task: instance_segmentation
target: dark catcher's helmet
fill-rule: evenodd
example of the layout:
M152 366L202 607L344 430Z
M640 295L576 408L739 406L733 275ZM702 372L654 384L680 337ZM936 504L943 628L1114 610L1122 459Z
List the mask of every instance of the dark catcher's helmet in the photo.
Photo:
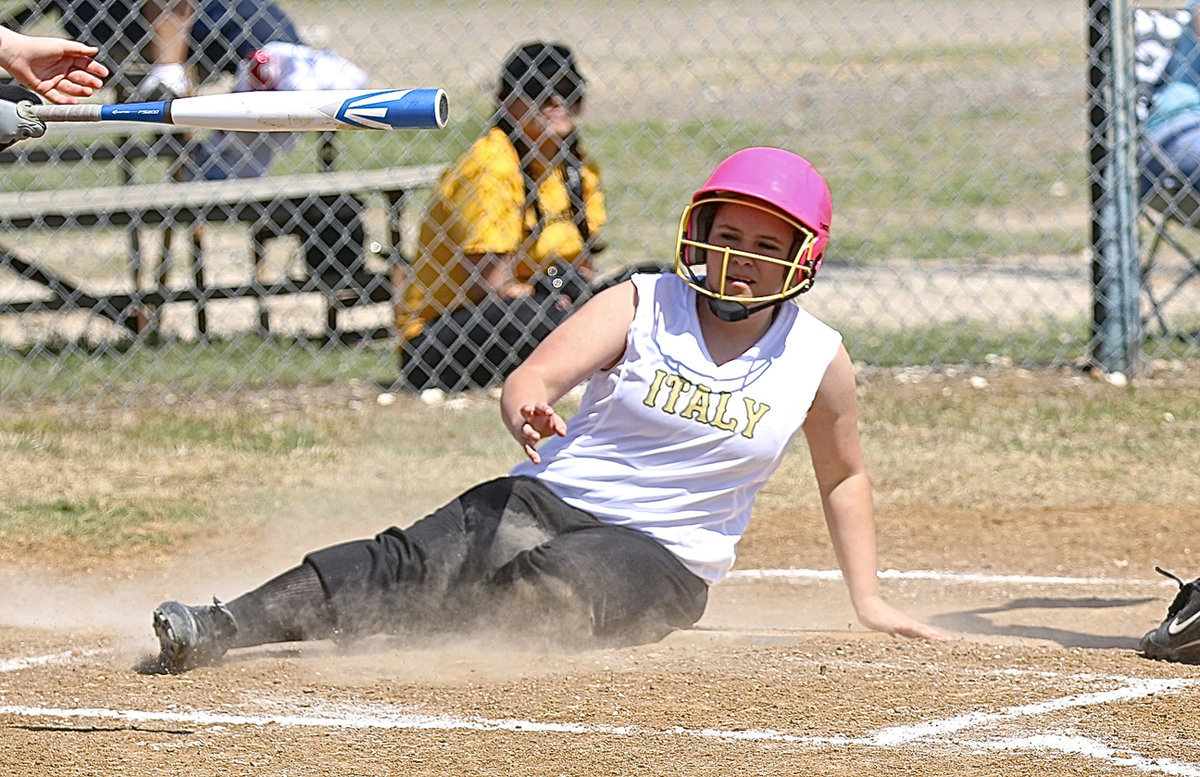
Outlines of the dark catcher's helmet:
M497 95L501 105L514 94L536 105L541 105L554 96L560 97L568 108L577 109L583 101L586 81L579 71L573 52L563 44L536 41L519 45L503 63Z

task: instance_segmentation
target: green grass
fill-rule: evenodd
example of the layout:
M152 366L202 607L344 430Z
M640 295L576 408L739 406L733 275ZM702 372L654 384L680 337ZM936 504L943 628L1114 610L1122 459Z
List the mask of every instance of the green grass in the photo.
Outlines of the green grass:
M207 411L199 413L183 408L156 408L126 415L88 414L84 415L30 412L0 416L0 452L12 455L69 456L75 452L65 443L85 427L94 441L117 440L134 450L148 450L159 454L187 449L205 449L229 454L286 455L298 450L314 450L327 445L330 431L336 426L319 420L285 424L281 419L258 415L249 409L225 413Z
M948 133L926 128L905 137L848 137L844 161L834 154L827 171L838 214L830 255L865 264L880 258L908 257L965 260L1016 254L1075 253L1085 249L1086 231L1057 219L1042 224L1026 219L979 218L1017 207L1027 213L1056 213L1064 203L1051 192L1065 178L1082 182L1086 174L1079 153L1061 146L1039 149L1037 157L979 168L979 136L993 131L998 117L984 111L966 109L943 116ZM620 251L670 256L675 217L713 163L732 149L752 145L796 146L793 133L771 122L710 120L672 123L665 120L587 126L587 147L602 166L612 217L611 246ZM1081 183L1070 190L1083 191Z
M1054 213L1063 203L1049 193L1056 183L1073 181L1070 191L1083 192L1084 160L1078 150L1062 142L1037 144L1021 138L1037 133L1028 123L1053 126L1070 106L1042 106L1044 115L1017 114L1008 106L966 104L944 107L932 115L915 104L883 119L867 117L839 142L837 150L815 159L830 179L839 216L832 254L867 262L877 257L930 257L959 259L1036 252L1075 253L1085 248L1085 231L1057 220L1048 225L1027 224L1028 219L989 219L985 228L978 216L1019 208L1022 213ZM807 150L812 144L790 126L774 120L668 117L613 121L585 115L584 144L601 166L612 213L609 245L623 253L657 254L671 249L669 236L646 245L647 235L663 235L708 168L732 148L770 144ZM447 161L462 151L478 134L489 119L490 100L484 98L457 108L454 127L446 132L346 133L338 136L338 165L344 169ZM68 165L8 170L0 189L21 190L119 184L115 165ZM306 137L276 162L276 169L310 173L318 168L311 139ZM167 172L161 162L143 165L141 181L163 180Z
M855 361L881 366L987 364L1003 360L1026 366L1074 361L1087 351L1089 336L1086 322L1071 323L1058 321L1034 322L1016 331L996 330L976 322L953 321L933 326L912 326L897 330L884 330L851 324L841 327L847 349Z
M167 504L152 508L101 502L93 497L80 500L59 499L48 501L30 501L7 504L0 508L0 537L20 538L25 542L65 541L77 543L94 551L103 552L136 547L164 547L176 541L191 536L203 517L200 507L187 504Z
M198 419L192 415L174 414L152 414L122 436L135 443L159 444L165 441L177 448L204 447L235 453L278 455L298 450L318 448L323 436L314 428L304 427L252 424L237 416Z
M245 337L211 343L177 342L155 347L126 342L118 347L90 347L78 343L0 354L0 398L43 395L98 400L106 396L116 398L148 392L154 396L272 386L317 385L355 378L389 386L398 378L394 350L384 345L348 350L318 340L306 341ZM877 365L986 363L990 358L1014 354L1018 364L1054 364L1086 353L1088 341L1086 324L1047 323L1013 332L992 330L978 323L959 321L931 327L911 327L900 330L842 326L847 346L855 360Z
M94 412L78 407L67 412L45 407L0 414L0 453L8 465L0 477L0 537L20 546L52 547L57 540L76 543L90 553L167 546L175 542L208 533L225 521L213 512L224 490L236 492L255 468L269 468L277 479L290 467L321 468L337 460L339 450L357 431L334 413L262 411L260 405L244 399L236 402L207 401L172 407L155 406L124 413ZM256 487L266 485L249 476Z
M974 448L974 456L1010 461L1077 462L1064 470L1101 479L1109 474L1122 479L1121 467L1145 467L1147 462L1183 455L1200 441L1200 394L1194 391L1143 390L1134 385L1126 390L1099 389L1096 382L1083 378L1079 386L1063 380L1057 384L1034 377L1027 388L1016 387L1012 381L998 388L955 390L953 380L942 380L943 392L919 391L920 401L913 401L902 392L872 392L863 402L864 434L877 438L898 434L917 435L934 446L939 438L955 439ZM1029 394L1033 386L1040 386L1036 397Z
M307 340L245 336L227 340L205 343L177 341L153 347L137 341L98 345L75 342L0 352L0 398L47 395L70 398L130 395L148 391L153 395L210 390L219 391L266 385L289 386L326 383L354 378L391 383L397 376L395 351L385 345L349 348L320 339Z

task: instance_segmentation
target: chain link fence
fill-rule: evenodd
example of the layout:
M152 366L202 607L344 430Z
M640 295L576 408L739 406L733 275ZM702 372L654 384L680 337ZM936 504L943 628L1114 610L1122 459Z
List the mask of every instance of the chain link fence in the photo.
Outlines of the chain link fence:
M441 130L259 136L259 158L271 157L266 176L208 183L196 157L212 135L96 125L54 126L45 138L15 146L0 161L0 398L9 402L206 394L355 379L400 387L405 293L437 176L491 126L501 62L517 43L541 38L571 46L588 87L579 130L581 145L599 172L607 218L597 233L607 248L593 258L596 277L611 278L630 266L671 263L680 210L716 161L749 144L783 146L809 158L830 180L835 205L832 241L819 278L801 304L843 332L852 357L868 365L1084 364L1095 346L1089 217L1087 4L1078 0L909 0L599 3L281 0L299 41L349 60L365 74L367 88L441 87L450 95L450 122ZM1199 283L1181 286L1147 329L1146 360L1195 357ZM44 0L1 1L0 15L30 31L55 33L62 17ZM116 64L105 99L126 99L145 79L144 45L129 45L130 60ZM201 92L232 92L236 76L216 68L197 85ZM1186 252L1155 264L1154 273L1183 273L1191 262Z

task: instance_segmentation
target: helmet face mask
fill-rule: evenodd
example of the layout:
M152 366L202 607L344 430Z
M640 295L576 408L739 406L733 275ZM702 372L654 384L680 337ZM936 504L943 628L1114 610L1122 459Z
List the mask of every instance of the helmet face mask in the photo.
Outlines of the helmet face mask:
M684 210L677 235L675 272L692 288L709 300L710 308L724 320L740 320L753 313L809 290L822 261L830 232L832 201L827 183L806 159L778 148L750 148L737 152L720 163ZM720 208L731 203L765 213L787 225L795 236L790 245L775 250L770 242L763 247L721 244L735 242L711 231ZM749 260L765 263L769 268L759 267L765 277L782 277L782 282L770 289L755 288L746 294L746 284L737 284L741 293L731 293L729 270ZM742 219L758 219L754 211L743 211Z
M676 272L696 291L709 298L752 304L781 301L803 292L810 285L815 269L812 251L816 243L816 233L800 222L750 198L719 196L709 197L685 208L680 224L677 242ZM719 209L726 204L733 204L758 210L780 220L791 229L793 237L782 248L780 256L744 250L724 245L725 241L711 235L713 223ZM730 267L740 259L764 263L771 268L778 268L783 278L778 288L762 289L751 295L737 295L730 291ZM768 269L765 274L771 276L776 274Z

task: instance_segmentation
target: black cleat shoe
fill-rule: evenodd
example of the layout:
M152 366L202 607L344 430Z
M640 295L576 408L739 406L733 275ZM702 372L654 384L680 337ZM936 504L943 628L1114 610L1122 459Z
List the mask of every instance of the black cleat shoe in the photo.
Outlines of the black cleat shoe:
M180 673L198 666L214 663L225 653L237 632L236 624L230 611L214 597L212 605L190 607L175 601L169 601L159 605L153 613L153 628L160 642L159 663L163 671L174 674Z
M1160 625L1143 636L1138 649L1149 658L1187 663L1200 663L1200 579L1185 583L1178 577L1156 566L1156 571L1176 581L1181 589L1168 609L1167 617Z

